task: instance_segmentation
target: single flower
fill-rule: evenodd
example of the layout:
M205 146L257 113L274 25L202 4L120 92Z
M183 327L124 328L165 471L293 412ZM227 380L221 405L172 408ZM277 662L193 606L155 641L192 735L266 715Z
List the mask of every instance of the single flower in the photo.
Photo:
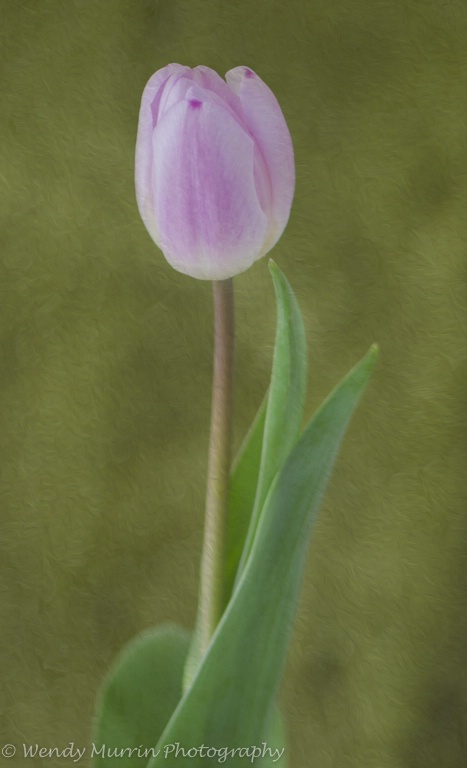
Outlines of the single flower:
M281 109L272 91L251 69L241 66L227 72L225 81L212 69L201 65L193 69L177 64L170 64L155 73L146 84L142 97L136 146L135 177L137 202L141 216L149 233L171 265L179 271L199 279L222 280L243 272L272 248L283 232L289 217L294 192L295 176L292 141Z

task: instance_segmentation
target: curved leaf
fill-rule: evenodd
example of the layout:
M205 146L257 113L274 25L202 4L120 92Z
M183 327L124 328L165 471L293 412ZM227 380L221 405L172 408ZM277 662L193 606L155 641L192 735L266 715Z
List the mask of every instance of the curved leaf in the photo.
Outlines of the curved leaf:
M145 768L150 757L154 754L157 742L168 722L182 695L182 674L191 634L174 625L163 625L138 636L128 644L118 658L105 681L98 703L95 727L93 767L98 768L105 765L111 768Z
M255 500L262 450L264 429L268 397L267 392L240 450L232 469L229 485L227 527L225 580L224 591L226 605L230 598L249 526Z
M270 259L269 267L273 280L277 306L277 327L270 387L243 446L231 478L228 505L224 593L224 607L228 604L233 587L237 583L252 548L264 500L274 477L299 434L302 420L306 389L307 363L305 331L301 312L293 292L286 278L274 262ZM188 688L201 661L199 625L197 621L184 673L184 691Z
M291 287L284 275L274 262L270 259L269 268L273 279L277 306L277 324L273 363L264 430L260 468L254 506L246 540L237 574L238 581L252 548L264 502L274 477L281 467L300 433L306 393L307 375L307 352L304 325L300 309Z
M274 480L264 506L250 555L236 589L189 689L185 693L159 741L159 746L176 743L186 750L204 744L212 748L246 749L249 745L261 745L270 728L278 689L282 674L311 531L346 427L367 383L377 356L375 345L362 360L342 381L321 406L294 447ZM150 760L149 768L176 768L181 761L172 755L160 755ZM190 761L192 768L218 765L218 756L203 758L194 755ZM248 764L238 753L229 759L231 765Z

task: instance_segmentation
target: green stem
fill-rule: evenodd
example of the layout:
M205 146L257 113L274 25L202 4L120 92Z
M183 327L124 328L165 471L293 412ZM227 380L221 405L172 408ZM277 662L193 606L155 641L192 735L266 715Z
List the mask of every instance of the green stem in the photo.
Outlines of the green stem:
M230 466L233 391L234 347L235 338L233 280L213 281L214 309L214 350L213 383L205 519L203 551L202 555L198 617L198 633L199 651L203 656L222 614L225 564L225 550L228 486Z

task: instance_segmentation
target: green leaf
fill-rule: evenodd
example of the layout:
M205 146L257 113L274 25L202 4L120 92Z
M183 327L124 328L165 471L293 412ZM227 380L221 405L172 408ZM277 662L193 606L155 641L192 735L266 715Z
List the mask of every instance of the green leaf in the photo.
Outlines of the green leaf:
M237 582L247 561L253 545L265 499L275 475L282 466L301 430L306 392L307 376L307 353L305 332L301 311L291 287L284 275L271 259L268 265L273 279L277 306L277 324L272 373L266 415L260 467L254 506L244 548L237 574Z
M306 341L302 315L290 285L275 263L270 261L269 266L275 290L277 306L277 327L270 387L244 443L231 475L228 500L224 594L224 607L228 604L234 585L238 580L252 547L264 501L272 481L299 434L302 421L306 390L307 367ZM188 688L201 661L198 622L187 659L184 677L184 690Z
M287 744L285 726L279 708L276 707L266 743L274 755L280 754L280 757L273 758L269 756L269 759L265 758L259 763L262 767L267 766L273 768L287 768L289 761L287 755Z
M146 632L133 639L123 650L107 676L98 703L94 731L95 754L92 760L93 768L100 768L104 763L111 768L146 768L149 759L157 752L157 742L177 705L182 695L182 673L190 637L189 633L175 625L164 625ZM280 714L276 711L268 742L275 749L283 750L285 742L284 730ZM260 763L265 768L286 768L284 757L274 762L265 760Z
M268 393L266 393L250 429L245 438L233 466L229 484L226 538L226 553L224 583L224 609L230 599L239 563L244 546L254 504L261 458ZM183 690L188 688L201 660L201 654L198 627L195 628L185 666Z
M92 763L95 768L102 766L113 768L144 768L153 754L158 740L173 713L182 695L182 674L191 634L180 628L172 625L164 625L138 636L125 647L108 675L98 702L94 741L96 752ZM105 754L101 752L103 746Z
M266 415L268 393L266 394L232 468L229 486L227 524L225 577L224 592L226 605L230 597L232 590L250 522L255 499L262 451L264 427Z
M321 406L295 445L273 482L266 500L249 558L229 604L190 686L184 695L159 741L159 746L176 743L186 750L203 744L218 749L228 747L238 749L261 745L271 726L279 684L281 679L311 531L347 425L368 381L377 356L377 347L373 348L342 381ZM181 761L172 755L160 755L150 760L150 768L177 768ZM191 757L190 768L204 768L218 765L218 755L211 758ZM237 754L227 764L238 766L249 762Z

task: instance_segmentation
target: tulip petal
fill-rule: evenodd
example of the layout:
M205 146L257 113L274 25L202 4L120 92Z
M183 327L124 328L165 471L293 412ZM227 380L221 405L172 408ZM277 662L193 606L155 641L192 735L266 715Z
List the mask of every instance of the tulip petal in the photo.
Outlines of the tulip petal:
M261 255L268 228L268 220L259 203L254 176L254 141L226 109L220 106L216 97L210 99L209 92L194 83L184 99L162 114L152 136L152 197L154 208L154 218L149 231L163 251L166 258L176 270L200 279L225 279L246 270Z
M148 227L147 220L150 215L150 201L152 158L152 136L154 127L157 121L157 114L159 102L164 89L163 86L171 75L189 73L191 68L173 63L159 70L150 78L146 85L142 95L137 134L135 160L135 185L137 202L141 217Z
M268 250L278 240L288 222L295 186L295 177L293 145L285 119L275 96L266 84L251 69L241 66L233 69L226 73L227 84L239 98L243 108L243 119L262 154L269 173L272 193L271 213L274 220L273 233L268 244Z
M200 65L192 70L192 75L194 82L204 89L208 90L214 93L225 103L229 106L241 121L242 117L242 107L238 97L221 77L218 73L206 66Z

